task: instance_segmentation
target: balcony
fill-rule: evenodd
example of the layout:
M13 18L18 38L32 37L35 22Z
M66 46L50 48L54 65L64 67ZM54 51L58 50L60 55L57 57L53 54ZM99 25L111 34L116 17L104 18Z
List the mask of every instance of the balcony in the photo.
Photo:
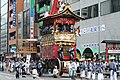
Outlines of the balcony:
M14 27L11 25L12 28L9 29L9 33L16 32L16 27Z
M16 39L11 39L13 40L9 40L9 45L16 44Z

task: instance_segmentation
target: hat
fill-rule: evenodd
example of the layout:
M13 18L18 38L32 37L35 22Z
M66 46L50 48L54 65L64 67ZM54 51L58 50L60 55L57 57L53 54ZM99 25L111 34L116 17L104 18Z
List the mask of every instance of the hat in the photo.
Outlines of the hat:
M89 57L88 60L91 60Z
M115 59L115 57L110 57L110 59Z
M55 69L57 69L57 66L55 66Z

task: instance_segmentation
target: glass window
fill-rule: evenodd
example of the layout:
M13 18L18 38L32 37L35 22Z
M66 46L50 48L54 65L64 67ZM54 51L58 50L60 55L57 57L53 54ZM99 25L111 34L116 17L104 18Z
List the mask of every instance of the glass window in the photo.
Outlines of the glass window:
M29 9L26 13L26 20L27 20L26 24L29 24L30 22L30 11Z
M7 23L7 14L4 14L6 15L1 16L1 25L3 25L3 24Z
M24 0L24 10L31 8L30 7L30 0Z
M87 7L81 9L81 15L86 19L97 17L98 17L98 4L97 4Z
M111 2L112 1L108 0L106 1L105 1L100 4L101 6L101 15L109 14L111 11L111 7L110 9L111 4L110 6Z
M7 30L7 23L3 25L1 27L2 30Z
M22 24L26 25L26 13L25 11L23 15L24 17L24 23Z
M120 0L111 0L111 12L115 12L120 11Z
M119 11L120 11L120 0L108 0L106 1L105 1L101 3L101 15L103 15L116 12Z
M1 7L9 1L7 0L0 0L1 6Z
M7 13L8 9L8 4L4 5L1 9L1 16L6 13Z
M65 0L66 2L71 3L77 2L81 0Z
M30 32L30 10L28 10L24 12L24 21L23 34L24 39L25 38L29 38L30 34L29 36Z

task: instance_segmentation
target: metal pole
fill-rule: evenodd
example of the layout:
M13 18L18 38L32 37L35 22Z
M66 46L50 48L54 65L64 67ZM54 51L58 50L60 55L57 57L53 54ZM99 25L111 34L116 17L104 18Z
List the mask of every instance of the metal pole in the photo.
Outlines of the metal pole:
M100 1L98 0L98 58L100 58Z
M0 1L0 55L1 53L1 0Z

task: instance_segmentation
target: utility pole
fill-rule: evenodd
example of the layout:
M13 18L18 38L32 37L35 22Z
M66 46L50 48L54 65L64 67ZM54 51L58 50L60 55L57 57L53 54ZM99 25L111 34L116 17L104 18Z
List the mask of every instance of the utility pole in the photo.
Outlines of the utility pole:
M0 1L0 55L1 53L1 0Z
M101 44L100 39L100 1L98 0L98 58L100 58L100 42Z

